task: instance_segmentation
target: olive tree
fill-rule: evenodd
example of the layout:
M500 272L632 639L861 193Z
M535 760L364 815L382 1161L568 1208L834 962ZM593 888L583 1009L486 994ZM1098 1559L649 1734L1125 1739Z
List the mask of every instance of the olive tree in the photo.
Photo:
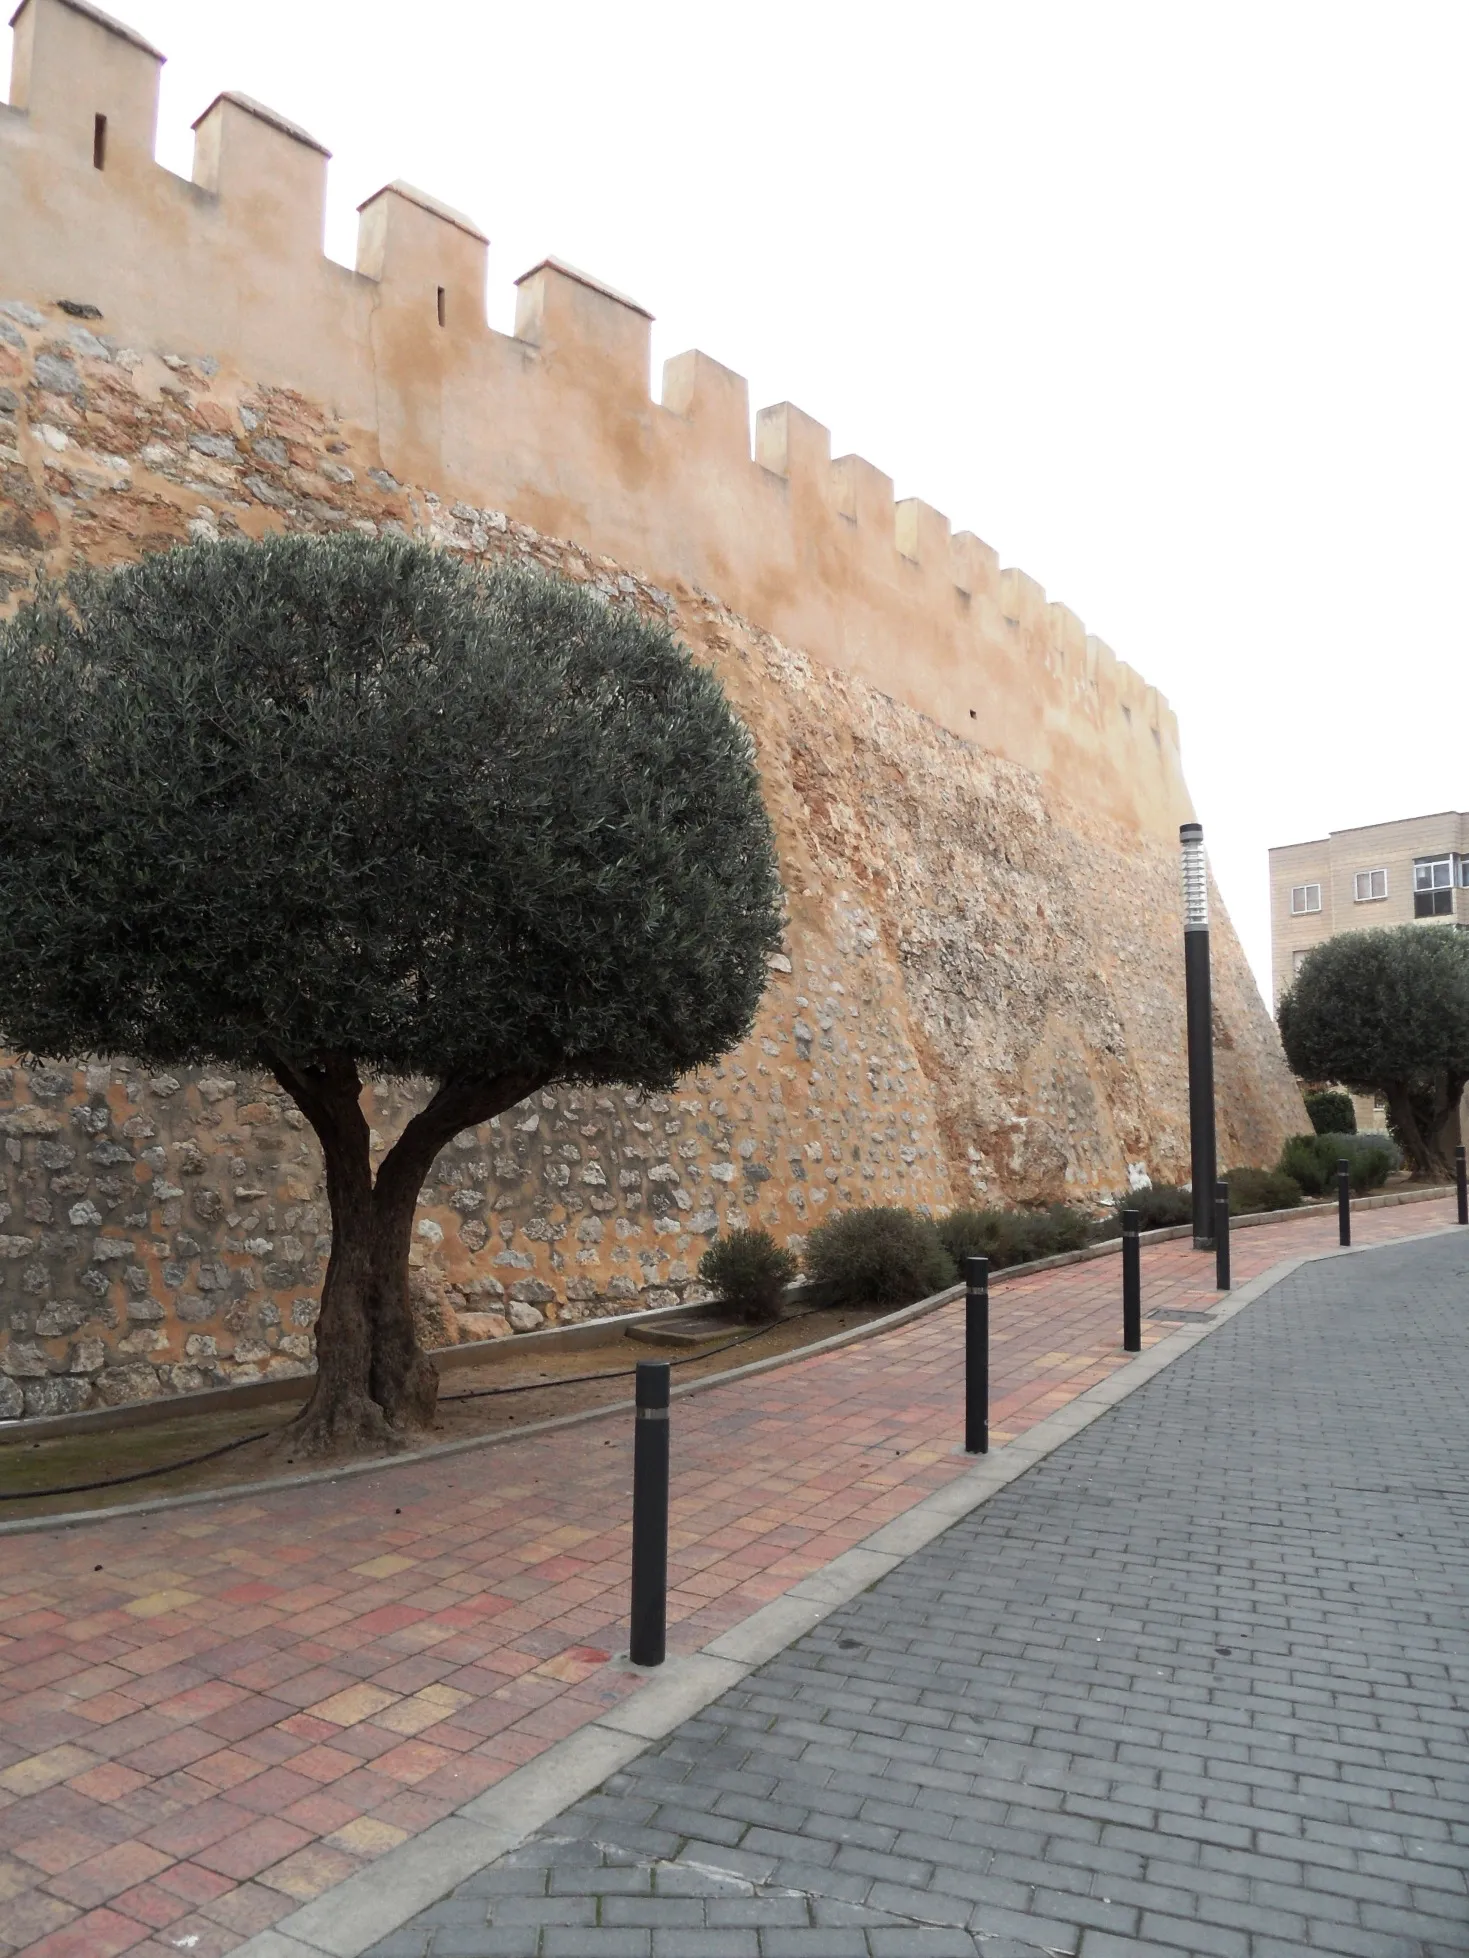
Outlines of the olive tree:
M317 1328L318 1377L292 1446L318 1450L375 1442L432 1418L438 1376L416 1341L406 1282L415 1204L434 1159L453 1137L555 1082L663 1087L737 1043L750 1029L781 928L781 887L751 741L719 686L662 627L573 584L509 568L484 571L408 538L345 535L197 544L38 592L0 631L0 1041L33 1056L125 1055L153 1065L220 1064L272 1073L315 1129L324 1159L333 1233ZM427 1098L373 1170L361 1091L368 1077L428 1078Z
M1469 934L1436 926L1408 925L1393 929L1352 932L1335 936L1310 952L1277 1010L1280 1035L1290 1067L1301 1077L1342 1083L1357 1093L1382 1095L1395 1133L1415 1174L1443 1177L1450 1173L1452 1152L1460 1140L1460 1100L1469 1077Z

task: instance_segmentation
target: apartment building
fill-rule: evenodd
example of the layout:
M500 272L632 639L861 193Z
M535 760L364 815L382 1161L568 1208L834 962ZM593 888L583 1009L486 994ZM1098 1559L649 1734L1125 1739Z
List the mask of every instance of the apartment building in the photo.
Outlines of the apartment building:
M1427 926L1469 929L1469 813L1442 813L1332 832L1322 839L1272 848L1269 852L1271 896L1272 996L1278 1003L1308 951L1339 932L1420 922ZM1383 1104L1364 1097L1353 1097L1359 1131L1385 1127Z
M1306 952L1339 932L1415 922L1469 928L1469 813L1442 813L1332 832L1322 839L1273 848L1269 852L1271 894L1272 990L1276 1001L1289 986Z

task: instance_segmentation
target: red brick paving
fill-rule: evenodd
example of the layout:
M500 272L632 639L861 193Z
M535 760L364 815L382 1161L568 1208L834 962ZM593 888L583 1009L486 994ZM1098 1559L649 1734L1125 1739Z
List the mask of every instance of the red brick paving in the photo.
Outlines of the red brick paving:
M55 1958L223 1954L408 1836L422 1830L637 1686L607 1661L625 1640L631 1423L616 1418L334 1483L4 1541L0 1596L0 1952ZM894 1333L675 1402L670 1649L693 1650L965 1469L958 1454L960 1313L950 1308ZM1106 1259L1002 1283L992 1307L992 1435L1002 1444L1121 1365L1118 1262ZM1212 1304L1212 1261L1183 1242L1144 1248L1144 1311ZM1233 1245L1237 1284L1285 1256L1334 1244L1334 1215L1240 1231ZM1357 1214L1357 1242L1381 1242L1452 1224L1452 1204L1443 1201ZM1144 1319L1148 1344L1169 1329Z

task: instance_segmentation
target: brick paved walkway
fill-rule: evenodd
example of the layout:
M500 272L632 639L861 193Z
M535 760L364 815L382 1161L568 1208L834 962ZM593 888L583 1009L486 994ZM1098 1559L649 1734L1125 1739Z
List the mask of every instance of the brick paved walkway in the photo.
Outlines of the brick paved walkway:
M1304 1269L564 1815L549 1829L372 1949L382 1958L1040 1958L1043 1951L1092 1958L1311 1958L1446 1958L1469 1947L1469 1247L1455 1237Z
M625 1637L631 1423L611 1419L369 1476L140 1518L0 1540L0 1949L60 1958L221 1954L452 1810L631 1690L637 1682L607 1663ZM959 1311L947 1310L894 1334L676 1402L671 1651L693 1650L958 1474ZM1121 1364L1117 1265L1109 1258L997 1287L994 1314L995 1440L1019 1433ZM1212 1302L1212 1260L1177 1242L1145 1252L1145 1309L1196 1309ZM1335 1240L1335 1220L1324 1216L1237 1234L1235 1281ZM1452 1224L1452 1205L1438 1202L1359 1214L1358 1240L1386 1240Z

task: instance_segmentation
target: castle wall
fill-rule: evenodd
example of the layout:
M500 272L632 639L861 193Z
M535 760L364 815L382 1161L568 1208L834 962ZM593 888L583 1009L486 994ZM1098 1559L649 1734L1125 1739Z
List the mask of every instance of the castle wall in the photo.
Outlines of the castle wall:
M18 21L15 110L0 115L0 602L13 604L38 570L120 562L192 536L397 526L480 560L511 554L666 620L719 675L755 737L790 906L788 938L750 1041L669 1096L579 1092L541 1095L444 1151L421 1203L412 1262L425 1331L449 1341L690 1296L699 1254L715 1232L753 1220L789 1240L851 1204L1093 1200L1124 1187L1132 1166L1170 1180L1188 1175L1176 823L1189 812L1167 708L1064 610L919 503L893 506L888 482L856 457L829 463L824 432L790 407L767 412L747 453L744 384L698 354L670 363L662 406L646 398L647 316L548 264L523 283L516 340L482 326L482 240L396 190L368 202L358 273L319 258L323 155L303 137L226 98L201 119L198 184L183 185L151 161L156 58L74 0L29 0ZM0 1418L154 1395L308 1366L329 1224L315 1138L273 1083L201 1071L157 1076L124 1063L33 1067L0 1055ZM1214 932L1221 1162L1269 1162L1305 1114L1223 910ZM391 1139L415 1101L412 1083L372 1089L374 1130ZM102 170L90 164L96 114L107 115Z
M249 380L296 389L367 434L377 464L400 480L433 484L444 498L497 507L547 534L574 538L666 587L678 581L715 592L742 616L1060 786L1085 781L1091 804L1147 834L1170 835L1192 814L1180 769L1176 720L1161 697L1023 572L1001 569L992 549L917 499L894 504L892 480L859 456L831 459L828 430L789 403L759 411L753 456L745 381L698 351L667 362L659 403L649 396L650 318L643 309L549 259L519 280L513 338L485 323L486 240L472 222L405 184L388 186L362 205L355 270L321 255L327 153L308 135L245 98L223 95L199 118L191 182L153 162L160 56L80 0L27 0L18 15L10 110L0 112L0 292L92 303L124 345L227 358ZM103 167L93 165L98 116L106 119Z

